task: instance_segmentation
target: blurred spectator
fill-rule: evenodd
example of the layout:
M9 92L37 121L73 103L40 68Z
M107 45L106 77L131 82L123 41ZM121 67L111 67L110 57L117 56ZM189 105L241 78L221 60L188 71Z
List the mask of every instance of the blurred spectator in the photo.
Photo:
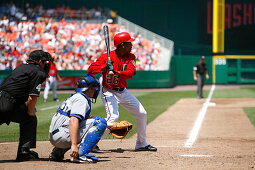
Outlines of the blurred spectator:
M65 18L68 17L73 17L79 13L86 15L81 17L90 18L100 18L99 14L104 15L104 12L100 6L96 8L88 9L84 6L79 9L74 11L65 5L59 6L54 9L44 9L42 5L39 5L33 8L27 3L23 11L23 15L25 15L29 18L38 18L37 20L29 21L25 21L13 20L9 17L3 17L0 21L0 70L17 68L20 63L24 63L27 59L29 54L32 50L39 49L45 50L56 54L56 65L58 70L87 70L88 66L97 59L100 55L106 51L102 28L102 24L89 24L85 21L75 21L67 22ZM135 53L137 57L137 70L158 70L158 60L160 52L160 45L156 39L151 42L143 38L138 32L137 34L132 34L130 35L136 39L133 43L133 53ZM110 39L112 40L116 32L130 31L126 29L124 25L109 24ZM22 11L16 7L11 4L2 4L0 11L0 16L8 14L10 10L10 6L13 10ZM52 18L53 15L62 19L59 22ZM113 43L111 40L110 44L112 48L114 47Z
M110 18L112 19L112 23L114 23L115 25L116 21L117 13L116 9L112 9L111 11L110 9Z
M99 6L95 8L87 9L87 8L83 6L82 8L78 9L72 9L68 6L63 5L61 6L58 5L54 8L44 9L43 5L32 6L28 3L25 4L23 8L17 6L13 3L11 2L9 3L2 3L1 7L0 8L0 17L6 16L20 20L35 20L41 17L46 18L53 18L59 20L63 19L63 18L67 19L71 19L84 20L93 19L98 20L98 19L102 20L106 20L106 16L103 9Z
M0 21L1 49L0 53L4 61L5 65L5 69L12 69L16 67L17 60L24 62L27 58L27 53L35 49L43 49L56 54L56 64L59 70L86 70L89 64L97 59L101 54L105 52L105 45L102 28L102 24L88 24L81 22L74 22L68 23L63 18L61 22L56 22L51 19L44 22L39 21L35 22L23 22L9 21L8 19ZM131 35L136 38L132 51L138 56L137 61L137 70L158 70L157 64L160 51L159 48L160 46L155 40L156 44L145 39L139 34ZM120 26L112 24L110 26L110 36L112 37L116 32L127 31L124 26ZM111 47L113 47L113 42L111 42Z

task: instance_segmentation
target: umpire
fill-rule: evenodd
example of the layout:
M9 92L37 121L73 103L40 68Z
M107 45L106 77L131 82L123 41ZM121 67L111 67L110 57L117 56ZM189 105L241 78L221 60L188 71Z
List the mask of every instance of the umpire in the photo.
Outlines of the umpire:
M36 50L31 52L28 59L26 64L22 64L15 69L0 86L0 125L6 123L8 126L10 122L14 122L19 123L20 129L20 135L16 161L25 161L39 159L38 155L35 151L30 151L30 148L36 148L36 139L37 123L36 110L35 106L40 93L41 85L45 80L48 74L51 58L50 54L41 50Z
M202 97L203 99L203 93L204 79L204 75L206 75L206 79L209 79L209 76L207 71L207 67L205 62L205 58L206 57L202 56L199 62L194 66L193 71L193 77L196 82L197 80L197 98L201 99Z

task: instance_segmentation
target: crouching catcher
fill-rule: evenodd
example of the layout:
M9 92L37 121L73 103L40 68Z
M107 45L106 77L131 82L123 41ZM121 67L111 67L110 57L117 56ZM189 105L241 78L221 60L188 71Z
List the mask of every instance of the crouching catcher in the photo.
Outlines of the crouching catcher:
M50 155L50 160L56 161L60 161L64 159L64 154L71 148L71 162L78 163L86 163L84 162L94 163L98 161L98 158L93 155L88 153L91 151L92 147L96 145L100 139L106 128L107 124L105 119L97 116L93 117L90 115L91 109L91 102L95 102L99 92L100 88L100 84L97 78L93 76L87 75L87 76L80 78L77 83L77 87L74 94L73 94L58 108L57 113L53 116L49 130L49 134L50 142L55 146L52 151Z

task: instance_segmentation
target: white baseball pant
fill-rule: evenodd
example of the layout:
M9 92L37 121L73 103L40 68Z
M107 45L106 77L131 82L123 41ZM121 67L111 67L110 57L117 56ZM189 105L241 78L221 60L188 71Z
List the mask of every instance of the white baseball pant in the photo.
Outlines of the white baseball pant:
M102 87L101 90L101 98L105 107L105 108L107 115L107 123L111 123L117 121L119 117L119 106L117 105L120 105L128 111L136 118L137 126L137 139L135 148L145 147L145 146L149 145L147 141L146 140L146 135L147 117L147 113L142 105L136 97L129 92L126 88L122 91L117 91ZM105 132L101 138L102 139L109 133L109 129L106 129Z
M56 88L57 90L57 80L56 76L49 76L48 80L46 80L46 85L44 91L44 99L48 99L48 94L51 87L52 87L53 94L53 98L56 99L57 97Z

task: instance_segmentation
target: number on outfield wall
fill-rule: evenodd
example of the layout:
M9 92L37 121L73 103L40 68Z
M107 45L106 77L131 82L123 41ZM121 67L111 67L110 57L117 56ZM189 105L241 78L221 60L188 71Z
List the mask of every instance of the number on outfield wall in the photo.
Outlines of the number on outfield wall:
M215 65L226 65L226 59L224 58L216 58L215 61Z

